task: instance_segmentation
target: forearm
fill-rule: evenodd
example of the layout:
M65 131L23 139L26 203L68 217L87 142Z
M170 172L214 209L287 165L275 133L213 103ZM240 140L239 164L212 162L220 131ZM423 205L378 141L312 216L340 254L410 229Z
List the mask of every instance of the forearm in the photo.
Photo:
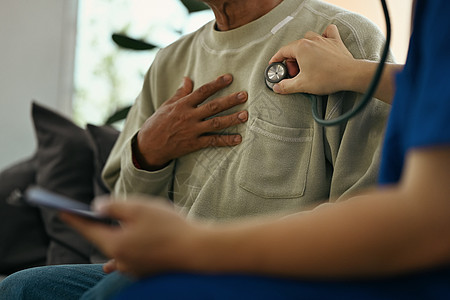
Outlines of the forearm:
M300 218L293 218L266 230L286 230L286 236L273 234L277 238L269 244L278 246L282 253L278 254L280 258L286 258L279 262L275 253L275 249L267 248L265 255L273 260L268 260L266 270L279 268L280 275L287 275L313 277L349 277L390 275L415 269L437 265L436 257L444 257L448 254L433 237L427 236L430 231L426 222L421 222L414 217L421 215L419 206L408 210L409 200L401 191L394 190L386 192L377 193L370 196L354 198L346 202L319 208L311 213ZM439 230L438 223L433 231Z
M370 84L378 66L379 63L365 60L356 60L349 66L349 70L346 74L349 76L346 80L347 84L346 90L362 93L366 91ZM390 104L392 102L395 91L395 75L403 69L403 65L399 64L386 63L379 83L375 93L374 97Z
M449 150L443 149L419 152L409 156L406 170L401 183L395 188L386 188L364 196L356 197L340 203L321 206L309 212L274 221L255 224L228 225L207 229L202 240L198 244L197 257L189 261L198 262L197 271L230 271L259 273L285 276L308 277L348 277L390 275L422 268L441 266L450 263L450 219L447 214L450 210L448 175L448 168L450 164Z
M410 217L419 213L406 209L401 216L396 213L404 203L398 201L399 191L390 191L368 197L355 199L342 203L321 207L309 213L269 223L223 228L212 232L201 248L205 253L200 252L205 261L199 269L205 271L226 271L300 277L335 278L366 276L387 275L435 265L439 262L435 257L448 258L448 249L438 242L434 236L428 236L429 225L418 220L411 220ZM437 223L433 229L436 233L441 229Z
M366 214L367 210L355 207L353 201L322 206L313 211L273 222L241 226L239 229L229 228L223 228L221 234L211 233L214 242L206 241L215 247L211 252L216 256L215 252L223 252L220 264L209 262L204 266L212 269L207 271L232 271L251 272L282 276L307 277L344 277L387 272L380 269L390 265L385 260L380 244L386 243L384 234L392 232L392 228L385 222L375 228L367 228L367 225L372 225L376 214L371 211L370 218Z
M91 240L96 242L106 254L122 263L121 270L140 276L168 270L214 273L223 272L264 274L276 276L319 278L342 278L389 275L425 268L442 266L450 264L450 219L447 214L450 210L448 175L450 164L450 147L420 149L408 154L401 182L391 188L384 188L366 195L352 198L339 203L322 205L313 210L280 219L263 220L207 226L197 222L187 222L169 206L143 200L126 203L110 203L98 209L101 213L122 221L125 230L119 230L84 219L66 216L65 220L69 222Z

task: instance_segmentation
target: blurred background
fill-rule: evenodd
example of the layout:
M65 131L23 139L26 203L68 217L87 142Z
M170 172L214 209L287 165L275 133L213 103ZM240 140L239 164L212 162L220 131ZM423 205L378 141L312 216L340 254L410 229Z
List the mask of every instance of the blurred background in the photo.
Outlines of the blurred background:
M30 114L30 104L33 99L42 104L63 114L82 127L88 123L102 124L116 111L131 104L140 91L143 77L159 48L166 46L180 37L195 30L213 18L211 10L190 10L179 0L28 0L1 0L0 11L0 170L34 153L36 145ZM388 0L393 26L392 50L398 62L405 62L410 30L411 0ZM333 4L363 14L385 30L383 13L379 1L357 0L327 0ZM118 45L123 42L124 35L144 42L134 46L146 49L139 51L126 49ZM111 38L115 34L116 42Z

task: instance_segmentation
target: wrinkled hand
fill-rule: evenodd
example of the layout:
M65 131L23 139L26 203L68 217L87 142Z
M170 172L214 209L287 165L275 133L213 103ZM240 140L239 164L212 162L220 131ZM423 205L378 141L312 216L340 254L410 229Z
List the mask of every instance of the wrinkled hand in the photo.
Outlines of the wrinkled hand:
M271 59L269 63L286 61L290 76L294 78L284 80L274 86L274 92L282 94L286 94L299 92L320 95L330 94L342 90L347 90L348 80L347 75L352 71L352 66L356 61L343 43L335 25L329 25L321 36L319 34L311 32L306 33L304 38L293 42L281 48Z
M206 99L227 86L232 82L231 74L225 74L193 91L193 83L189 78L185 78L183 86L179 88L174 96L161 105L153 115L149 117L143 125L137 136L137 144L134 150L138 160L142 167L148 170L155 170L161 168L172 160L206 147L215 147L234 146L240 144L242 139L241 135L231 135L209 134L248 121L248 111L241 111L225 116L212 116L245 102L248 96L246 92L240 92L214 99L205 104L200 106Z
M98 210L104 215L120 220L121 226L112 226L67 213L61 213L61 218L92 242L108 257L113 258L113 261L109 261L104 267L108 268L112 266L119 271L134 276L139 277L161 271L182 269L184 265L192 262L182 256L189 251L191 243L201 231L198 226L189 223L175 212L165 199L158 201L158 199L143 199L135 198L125 202L111 201L103 202ZM106 269L107 274L112 269Z

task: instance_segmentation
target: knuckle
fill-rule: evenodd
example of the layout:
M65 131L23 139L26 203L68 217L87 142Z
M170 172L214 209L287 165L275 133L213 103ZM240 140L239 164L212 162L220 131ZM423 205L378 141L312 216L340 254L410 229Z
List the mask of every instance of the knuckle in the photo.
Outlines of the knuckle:
M210 94L212 89L211 88L209 84L206 84L198 88L198 93L202 95L206 95Z
M238 135L226 135L228 136L224 136L224 141L223 139L224 145L225 146L233 146L239 144L241 140L241 137Z
M238 104L240 104L240 102L241 102L239 97L239 93L233 93L235 94L228 95L226 99L226 102L227 100L229 106L234 106Z
M311 40L314 41L320 41L324 38L323 37L319 35L316 35L312 37Z
M210 122L211 122L211 127L215 129L220 129L221 127L221 120L220 122L219 118L212 118Z
M222 141L224 146L231 146L233 143L232 136L228 135L222 137Z
M286 89L285 82L282 81L278 83L279 90L281 93L285 93L286 91Z
M224 117L223 120L222 124L224 128L227 128L236 125L240 122L238 118L237 113L234 113L234 114Z
M239 93L235 93L233 94L227 95L227 96L223 98L224 104L229 108L233 107L242 103L242 100L238 97Z
M206 106L207 110L212 113L214 113L218 112L220 108L219 107L218 103L215 101L211 101L206 104Z
M181 88L178 88L173 96L164 103L170 103L175 102L188 95L188 92L185 91L184 87L179 87Z
M218 145L219 141L219 140L218 136L214 135L212 136L210 136L209 141L209 146L212 147L216 147Z
M309 40L305 38L303 39L301 39L296 42L298 47L302 47L310 42L309 41Z
M299 41L299 48L306 49L308 49L312 47L313 43L313 41L308 39L303 39Z

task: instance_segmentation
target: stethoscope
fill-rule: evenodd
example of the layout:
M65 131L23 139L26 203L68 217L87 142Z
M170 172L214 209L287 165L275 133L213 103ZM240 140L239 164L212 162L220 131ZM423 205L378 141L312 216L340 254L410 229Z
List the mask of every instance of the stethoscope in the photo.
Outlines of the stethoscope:
M268 88L272 90L273 90L273 86L277 83L281 82L283 80L289 78L287 66L283 63L279 62L275 62L271 64L265 69L265 82Z
M381 0L386 23L386 40L379 64L371 82L363 98L355 108L334 119L328 120L323 119L319 116L318 107L318 100L316 95L306 94L310 99L312 106L312 116L317 123L323 126L333 126L347 121L359 113L366 106L373 96L378 85L388 56L391 37L391 24L388 9L385 0ZM266 67L264 73L265 83L268 88L272 90L274 85L289 77L288 68L283 62L275 62Z

